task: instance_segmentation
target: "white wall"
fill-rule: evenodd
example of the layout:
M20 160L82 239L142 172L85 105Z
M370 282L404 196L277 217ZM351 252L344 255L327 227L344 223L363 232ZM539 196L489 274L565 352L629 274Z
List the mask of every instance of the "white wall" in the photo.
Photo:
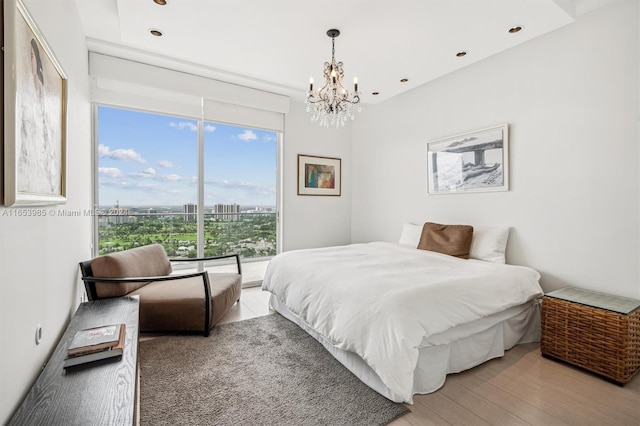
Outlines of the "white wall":
M0 299L0 340L3 344L0 366L0 423L5 424L37 377L68 323L80 300L82 285L78 279L78 262L89 258L91 253L91 217L57 217L31 218L10 216L16 210L0 208L0 284L2 295ZM26 5L57 57L68 77L69 89L68 116L68 137L67 204L50 208L56 214L60 211L76 211L91 208L91 140L91 117L90 113L87 53L82 27L73 0L46 1L42 0L25 0ZM35 331L38 324L43 326L43 339L39 346L35 345Z
M534 267L542 273L542 286L547 292L567 284L640 299L639 252L639 133L638 129L639 71L639 16L637 0L621 0L578 18L576 22L547 35L477 63L376 106L367 108L354 123L353 133L352 206L352 242L378 240L397 241L403 221L458 223L477 225L507 225L512 227L507 256L507 262ZM498 193L439 195L426 195L426 141L502 123L510 124L511 191Z
M283 212L282 222L284 226L283 233L283 251L306 248L348 244L350 240L351 194L351 171L352 167L351 144L351 123L347 123L344 128L337 129L333 127L326 128L310 122L310 115L306 112L304 103L292 102L289 113L285 118L283 176ZM341 158L342 182L341 196L297 196L297 154Z

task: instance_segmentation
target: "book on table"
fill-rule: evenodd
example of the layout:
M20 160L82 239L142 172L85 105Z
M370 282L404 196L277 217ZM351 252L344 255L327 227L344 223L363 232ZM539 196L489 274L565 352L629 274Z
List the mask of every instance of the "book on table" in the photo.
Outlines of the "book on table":
M117 331L118 340L109 346L104 342L99 344L100 348L88 348L83 352L74 351L73 354L67 354L67 356L63 362L63 368L66 368L88 363L103 360L120 358L123 353L126 327L125 324L117 324L118 332ZM81 330L80 333L88 330ZM89 347L93 345L85 345Z
M113 347L118 343L121 331L124 331L125 324L112 324L110 325L96 327L77 331L67 349L67 355L74 356L96 352Z

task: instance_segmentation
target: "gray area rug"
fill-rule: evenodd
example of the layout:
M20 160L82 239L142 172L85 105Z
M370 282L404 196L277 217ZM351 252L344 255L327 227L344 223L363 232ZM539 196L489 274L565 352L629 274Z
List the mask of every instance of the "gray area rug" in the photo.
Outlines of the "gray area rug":
M140 412L142 425L383 425L409 412L404 405L391 402L366 386L328 353L322 345L297 326L278 314L265 316L216 326L208 338L194 335L164 336L140 342L141 394Z

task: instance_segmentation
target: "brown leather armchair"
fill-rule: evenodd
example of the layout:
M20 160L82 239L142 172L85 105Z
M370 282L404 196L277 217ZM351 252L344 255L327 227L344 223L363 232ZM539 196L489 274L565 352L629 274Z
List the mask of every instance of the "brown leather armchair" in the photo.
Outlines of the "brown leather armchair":
M169 259L162 245L155 244L101 256L79 263L88 299L92 300L129 295L138 295L140 299L140 331L145 332L176 331L203 331L204 336L208 336L211 329L240 298L242 281L240 258L238 254L230 254L203 258ZM228 258L236 259L237 273L211 273L207 271L183 274L172 274L172 262L201 261Z

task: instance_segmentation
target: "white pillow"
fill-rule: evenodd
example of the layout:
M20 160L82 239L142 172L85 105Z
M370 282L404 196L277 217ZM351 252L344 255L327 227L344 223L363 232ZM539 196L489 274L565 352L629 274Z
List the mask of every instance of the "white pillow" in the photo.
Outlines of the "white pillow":
M399 244L411 246L416 249L419 243L422 231L424 224L417 225L412 223L404 223L403 226Z
M506 247L510 230L510 227L474 227L470 251L469 258L481 260L496 263L506 263L505 258Z

